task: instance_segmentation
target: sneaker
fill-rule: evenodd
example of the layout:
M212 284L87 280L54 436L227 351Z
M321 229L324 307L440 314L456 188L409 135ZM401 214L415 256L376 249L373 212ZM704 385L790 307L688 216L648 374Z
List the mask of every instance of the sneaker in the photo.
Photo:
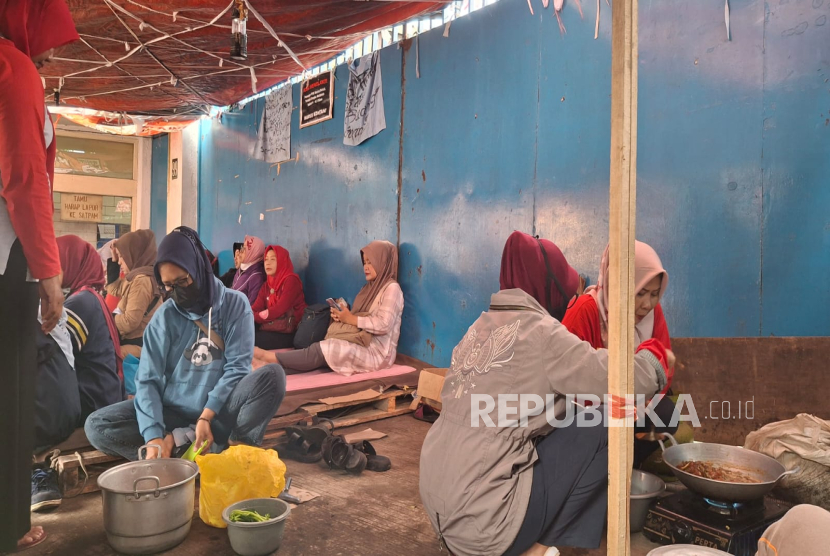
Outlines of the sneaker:
M55 508L61 504L62 498L58 485L56 471L50 468L36 468L32 470L31 489L31 511L42 511Z

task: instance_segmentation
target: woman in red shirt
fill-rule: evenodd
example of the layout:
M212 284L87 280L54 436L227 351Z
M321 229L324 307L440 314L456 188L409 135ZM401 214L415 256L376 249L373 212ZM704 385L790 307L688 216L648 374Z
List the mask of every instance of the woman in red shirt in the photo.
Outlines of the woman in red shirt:
M267 350L293 348L293 338L306 307L302 283L299 277L294 271L288 251L282 247L271 245L265 250L264 263L266 281L262 286L252 308L256 325L255 346Z
M55 154L54 129L44 102L44 89L36 68L53 56L55 49L78 39L68 8L64 0L0 0L0 317L0 347L4 360L0 368L0 406L4 410L0 422L0 442L4 452L0 465L0 552L24 549L43 541L46 536L41 526L30 528L31 486L31 461L34 439L34 408L35 388L38 288L41 297L42 331L49 334L62 314L61 268L52 219L53 210L51 185ZM30 278L40 279L40 286Z
M635 241L635 348L649 339L657 339L667 350L671 350L670 336L660 301L668 286L669 276L654 249L644 242ZM608 348L608 311L609 249L607 246L601 261L597 285L587 289L584 295L578 297L567 310L562 322L571 332L597 349ZM636 468L658 447L656 442L641 440L635 437L634 464ZM654 411L667 426L674 412L674 403L665 396L656 406ZM656 427L647 417L645 427L635 427L635 435L647 433L654 427L657 432L675 432L676 427ZM661 393L669 394L674 369L670 369L666 386Z

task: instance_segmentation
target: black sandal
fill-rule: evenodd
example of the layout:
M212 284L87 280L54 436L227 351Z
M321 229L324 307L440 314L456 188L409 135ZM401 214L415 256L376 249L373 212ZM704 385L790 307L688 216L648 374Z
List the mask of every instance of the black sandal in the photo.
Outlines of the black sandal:
M314 425L296 425L285 428L287 443L277 453L285 458L305 463L314 463L321 460L323 456L322 449L324 443L330 436L335 424L329 419L314 417ZM322 424L327 422L329 426Z
M392 465L391 461L388 457L377 455L376 451L370 442L366 440L364 440L353 444L355 449L365 454L367 458L366 470L377 472L384 472L390 470Z
M330 468L344 470L353 474L360 474L367 466L368 460L367 455L356 449L354 445L346 443L342 436L336 435L328 438L323 445L323 458Z

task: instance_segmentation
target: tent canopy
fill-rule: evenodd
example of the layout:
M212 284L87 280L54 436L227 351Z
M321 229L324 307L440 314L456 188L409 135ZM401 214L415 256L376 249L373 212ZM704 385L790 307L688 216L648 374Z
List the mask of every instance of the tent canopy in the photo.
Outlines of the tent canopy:
M145 0L71 0L69 4L81 40L60 50L57 59L40 71L46 82L47 100L54 100L54 90L60 88L60 102L91 109L162 116L204 113L206 105L230 105L328 60L373 32L440 9L447 1L369 0L249 0L248 27L248 60L239 62L230 60L232 9L235 3L228 0L184 0L162 4ZM257 19L254 10L269 24L271 31Z

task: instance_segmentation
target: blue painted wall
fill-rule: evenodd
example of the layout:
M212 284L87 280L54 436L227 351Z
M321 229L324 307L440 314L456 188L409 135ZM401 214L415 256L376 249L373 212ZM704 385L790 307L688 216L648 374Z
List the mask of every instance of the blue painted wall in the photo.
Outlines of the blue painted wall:
M334 120L299 131L296 116L292 122L292 154L300 159L274 167L250 159L263 100L217 121L203 121L199 228L205 241L228 261L231 244L248 232L287 246L305 282L309 301L343 294L351 299L362 283L358 250L374 238L400 241L400 279L407 301L399 350L439 365L447 364L452 349L496 289L503 240L515 229L538 233L558 243L574 267L594 280L608 234L608 202L610 95L610 11L604 3L599 41L593 39L594 6L584 2L584 21L569 2L563 17L569 33L562 37L549 9L530 17L524 0L505 0L453 23L448 39L438 29L403 47L393 46L381 51L387 130L355 149L341 145L347 69L338 67ZM663 304L674 336L830 335L830 289L823 277L830 271L830 84L830 24L830 0L795 0L767 6L761 0L731 0L732 42L726 42L722 8L690 0L640 2L638 238L655 246L672 278ZM416 48L421 77L416 78Z
M167 232L167 187L169 144L169 137L166 133L152 139L151 185L151 203L150 226L159 242Z

